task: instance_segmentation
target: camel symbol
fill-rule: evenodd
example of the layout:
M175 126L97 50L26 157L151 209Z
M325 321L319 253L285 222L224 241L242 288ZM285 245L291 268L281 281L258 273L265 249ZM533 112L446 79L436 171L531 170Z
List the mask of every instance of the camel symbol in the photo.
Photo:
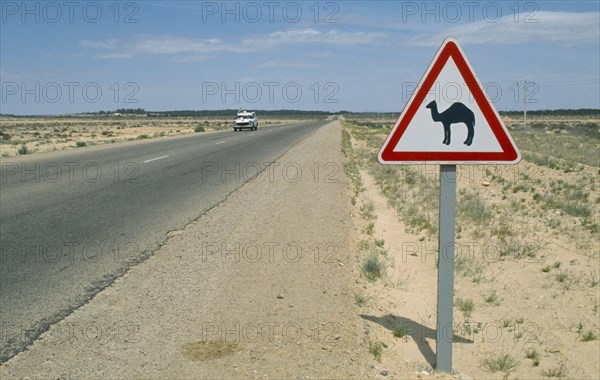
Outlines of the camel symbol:
M464 144L468 146L472 144L474 133L475 118L472 111L462 103L458 102L453 104L442 113L438 112L436 100L433 100L425 107L430 109L433 121L438 122L442 122L444 129L444 137L443 144L448 145L450 144L451 136L451 132L450 125L458 123L464 123L467 127L468 134Z

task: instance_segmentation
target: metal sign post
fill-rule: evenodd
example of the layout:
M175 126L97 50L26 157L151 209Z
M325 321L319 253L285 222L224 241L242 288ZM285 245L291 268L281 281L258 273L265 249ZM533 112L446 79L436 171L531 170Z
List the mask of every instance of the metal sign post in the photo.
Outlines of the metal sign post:
M453 306L454 276L455 217L456 195L456 165L440 165L440 193L439 216L439 245L438 268L437 313L436 358L436 367L438 371L450 372L452 368Z
M439 236L436 354L437 358L436 370L446 372L452 372L453 308L455 231L456 185L456 164L515 164L520 161L521 155L501 118L488 98L458 42L453 38L446 38L442 44L379 151L378 159L381 164L440 164L440 191ZM435 89L447 86L459 87L460 97L447 99Z

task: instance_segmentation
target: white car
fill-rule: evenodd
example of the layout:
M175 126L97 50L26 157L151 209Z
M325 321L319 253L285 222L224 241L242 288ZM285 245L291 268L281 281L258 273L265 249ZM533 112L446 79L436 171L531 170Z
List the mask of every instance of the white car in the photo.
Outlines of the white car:
M245 128L252 130L257 130L258 124L258 119L255 112L247 111L239 111L236 118L234 122L234 127L233 125L234 131L241 130Z

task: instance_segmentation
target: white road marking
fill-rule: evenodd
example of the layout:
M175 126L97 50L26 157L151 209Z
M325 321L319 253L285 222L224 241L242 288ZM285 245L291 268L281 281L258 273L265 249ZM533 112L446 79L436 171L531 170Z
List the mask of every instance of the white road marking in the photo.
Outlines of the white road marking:
M226 142L225 140L217 142L216 141L215 145L222 144Z
M154 161L162 159L169 157L170 156L167 155L163 156L147 160L143 161L144 163L148 163Z

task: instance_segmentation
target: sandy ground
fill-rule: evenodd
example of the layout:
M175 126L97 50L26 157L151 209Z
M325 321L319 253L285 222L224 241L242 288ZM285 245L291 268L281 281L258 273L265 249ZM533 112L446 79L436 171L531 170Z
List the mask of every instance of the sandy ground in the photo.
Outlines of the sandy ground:
M360 315L365 321L369 334L369 339L373 341L381 341L387 346L383 352L381 362L384 366L395 369L395 378L403 379L422 378L454 378L449 375L435 372L435 343L437 272L425 255L412 256L396 248L390 258L387 274L381 281L374 283L361 279L368 299ZM418 242L418 238L406 232L405 225L399 220L394 210L388 207L386 199L380 195L373 180L366 172L361 172L365 189L364 198L373 202L377 215L375 223L376 237L385 240L387 246L397 248ZM399 338L393 336L393 328L400 323L411 330L410 336ZM469 379L468 375L455 372L455 377ZM436 249L431 249L434 255Z
M454 374L466 379L530 379L551 378L600 379L600 318L598 312L600 293L598 278L600 266L600 249L597 235L581 227L581 220L553 210L542 211L538 203L527 200L531 197L520 191L505 191L502 179L483 178L481 166L471 172L463 166L463 171L457 186L458 190L467 189L480 195L489 208L498 210L499 215L491 215L491 221L481 226L457 225L457 257L472 259L474 273L468 277L455 274L455 290L453 364ZM363 241L374 240L385 241L388 268L383 278L373 283L364 280L366 304L363 315L369 322L371 339L383 341L386 347L383 351L381 364L395 369L401 378L430 377L435 361L437 270L436 264L437 236L412 232L380 193L379 187L369 173L362 169L361 174L364 190L357 198L356 213L369 201L373 204L376 217L372 234L364 234L364 226L371 221L357 219L357 224L363 226L359 237ZM552 182L575 184L583 177L594 178L599 169L587 166L576 172L568 173L523 161L518 168L503 167L506 181L520 169L520 184L533 184L539 189ZM531 248L532 257L499 257L497 240L489 241L490 233L485 230L501 228L504 212L508 217L512 231L506 238L523 248ZM509 370L492 372L485 362L508 354L516 364ZM462 312L457 305L458 298L474 300L474 309L469 316ZM409 330L405 337L397 338L392 335L393 328L400 325ZM590 200L598 198L599 190L591 185ZM354 148L365 149L364 141L353 139ZM584 341L583 334L589 331L595 333L595 339ZM537 352L538 363L527 357L527 352ZM559 228L549 228L550 222L562 222ZM432 166L428 173L437 176L437 167Z
M503 379L505 372L492 373L485 368L484 360L506 353L517 360L517 366L506 378L523 379L549 378L542 373L565 365L566 371L565 378L580 379L600 379L600 346L598 341L582 342L577 328L578 322L598 332L598 315L590 310L598 299L598 289L583 285L566 292L551 286L536 264L533 268L531 263L504 263L494 267L494 278L478 284L456 274L455 281L455 297L472 298L477 302L472 318L465 318L455 306L454 319L453 370L463 379ZM374 237L384 240L394 254L387 276L384 280L367 288L370 296L367 317L377 338L384 341L388 347L383 356L382 365L398 369L400 378L413 378L420 373L426 378L435 364L437 269L434 262L438 244L426 241L421 236L408 233L404 225L377 190L377 186L367 173L363 173L367 197L374 203L377 215ZM572 269L598 269L598 261L574 252L565 251L546 261L575 257L576 263L568 264ZM400 324L411 330L409 336L395 339L391 333L394 326ZM526 350L536 349L541 358L539 366L534 366L526 356ZM499 292L499 305L488 305L482 300L494 290ZM465 330L465 326L471 326L471 331ZM399 369L396 363L403 363Z
M233 115L230 119L219 117L182 117L160 118L134 116L88 117L20 117L0 116L0 156L9 157L21 154L32 154L83 148L87 146L102 144L110 144L123 141L159 138L170 136L194 133L196 128L200 125L207 132L232 129ZM269 117L260 119L260 126L280 125L302 121L294 118L286 118ZM23 145L27 147L23 152Z
M84 306L54 326L33 345L0 367L1 378L272 378L525 379L556 378L600 379L600 344L598 339L585 342L581 339L583 331L599 331L598 306L600 287L589 277L600 270L597 240L590 239L590 232L570 223L576 218L562 216L560 229L547 227L545 212L536 212L521 192L505 192L501 181L465 176L457 187L475 189L489 205L512 201L521 207L510 216L517 241L535 244L535 256L518 260L507 257L485 262L478 280L456 274L454 298L473 299L475 307L469 317L455 307L453 374L434 372L437 275L435 237L411 232L390 206L367 171L360 172L365 190L352 206L352 187L342 170L344 161L340 151L340 126L336 121L295 146L278 160L281 165L267 169L260 177L237 190L227 200L181 230L169 233L169 240L153 257L134 268ZM383 279L368 281L361 271L364 256L358 247L367 238L384 240L389 265ZM542 167L528 168L528 173L541 181L562 180L575 183L578 176L596 174L595 168L569 173ZM476 227L463 227L458 237L460 243L472 248L487 237ZM507 354L517 362L509 371L489 371L484 361ZM360 208L368 199L373 202L375 218L372 236L366 236ZM291 163L302 170L299 176L289 172L282 176L281 167ZM383 342L380 361L369 351L373 342ZM399 323L410 330L400 339L391 332ZM537 351L539 365L525 355L531 350ZM473 251L474 263L481 261L482 250ZM567 282L556 281L559 272L567 274ZM484 300L496 291L497 303ZM485 228L501 228L493 222ZM560 260L561 268L551 267Z

